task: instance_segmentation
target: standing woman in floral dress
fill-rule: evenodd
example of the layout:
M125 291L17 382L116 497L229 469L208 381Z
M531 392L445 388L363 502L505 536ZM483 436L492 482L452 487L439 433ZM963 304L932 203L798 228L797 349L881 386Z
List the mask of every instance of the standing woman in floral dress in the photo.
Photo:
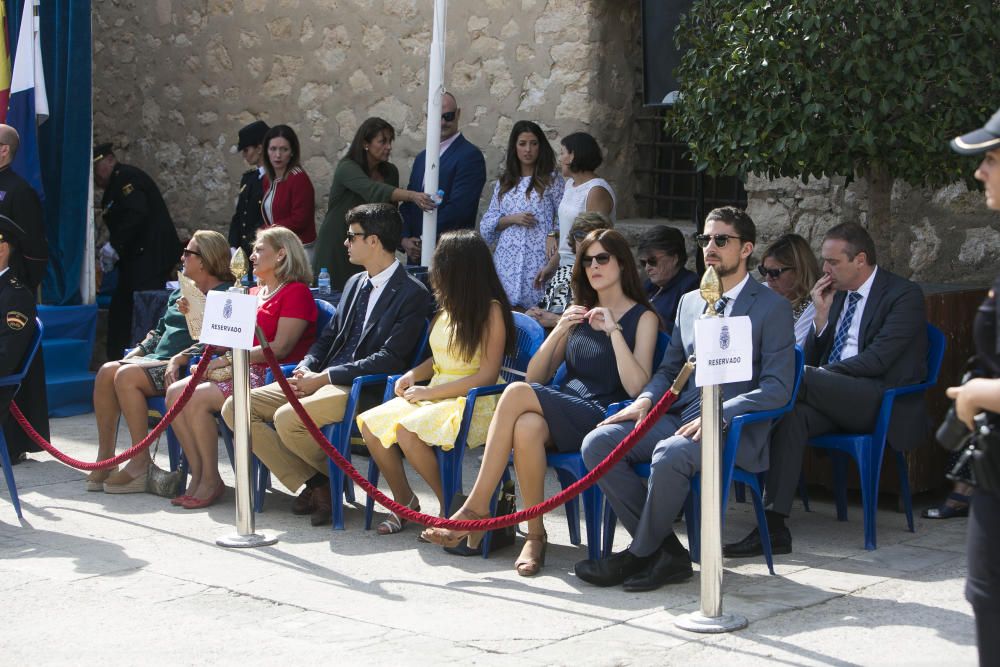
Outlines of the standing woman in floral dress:
M480 232L488 243L495 246L494 262L502 284L514 309L524 310L537 304L544 295L544 285L535 287L535 277L546 262L546 237L556 229L557 212L564 188L564 179L555 170L555 155L541 128L532 121L517 121L510 134L504 170L495 186L491 203L480 224Z

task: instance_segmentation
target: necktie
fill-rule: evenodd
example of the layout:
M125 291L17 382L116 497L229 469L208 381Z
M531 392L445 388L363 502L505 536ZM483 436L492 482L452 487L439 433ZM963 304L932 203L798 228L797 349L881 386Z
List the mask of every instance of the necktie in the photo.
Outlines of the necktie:
M699 416L701 412L701 403L702 395L700 389L697 394L697 398L688 405L683 411L681 417L681 423L683 424L688 422ZM714 304L714 311L720 316L724 315L725 309L730 299L729 297L723 296Z
M849 331L857 308L857 303L861 300L861 295L857 292L848 292L848 302L844 314L839 323L828 359L829 364L835 363L841 360L843 349L847 341Z
M352 310L352 321L350 330L344 344L332 362L331 366L341 365L354 360L355 353L361 338L365 322L368 304L372 290L371 281L366 279L360 288Z

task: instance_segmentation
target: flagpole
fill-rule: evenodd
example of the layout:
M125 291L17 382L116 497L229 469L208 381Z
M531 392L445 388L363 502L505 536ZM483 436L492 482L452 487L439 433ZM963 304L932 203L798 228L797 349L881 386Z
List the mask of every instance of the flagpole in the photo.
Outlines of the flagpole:
M443 75L445 52L447 0L435 0L432 37L428 75L427 131L425 151L424 192L437 195L439 182L440 132L442 97L444 92ZM421 251L421 265L429 267L437 241L437 210L423 211L423 221Z

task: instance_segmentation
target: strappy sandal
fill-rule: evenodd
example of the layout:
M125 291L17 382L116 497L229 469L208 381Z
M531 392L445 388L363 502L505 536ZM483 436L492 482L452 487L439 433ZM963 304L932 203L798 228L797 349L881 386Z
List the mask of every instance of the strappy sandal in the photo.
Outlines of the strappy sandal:
M953 492L949 494L946 501L939 506L925 509L922 513L922 518L933 519L946 519L967 517L969 513L969 504L971 500L970 496Z
M377 526L377 533L380 535L387 535L396 534L402 531L408 521L391 511L386 518ZM416 511L420 510L419 502L415 493L406 504L408 508Z
M470 549L477 548L485 533L481 531L468 531L462 532L436 528L428 528L421 532L421 536L425 541L446 547L457 547L464 539L468 538L467 544ZM462 508L450 518L457 520L480 520L486 518L466 508Z
M547 534L543 532L541 533L527 533L525 536L525 544L519 557L515 563L515 569L520 576L526 577L535 576L544 566L547 547ZM524 557L525 551L531 542L541 542L541 550L537 557Z

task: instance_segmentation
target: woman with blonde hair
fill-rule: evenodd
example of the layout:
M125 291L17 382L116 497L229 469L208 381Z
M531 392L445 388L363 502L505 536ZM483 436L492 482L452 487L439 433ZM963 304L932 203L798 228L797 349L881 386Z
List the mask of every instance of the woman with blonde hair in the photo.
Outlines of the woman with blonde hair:
M175 380L179 367L186 362L182 352L193 344L184 314L184 301L179 289L169 295L165 312L156 325L122 360L106 362L96 376L93 399L98 431L98 461L114 455L120 416L124 416L132 442L140 442L148 433L147 398L164 395L166 386ZM227 240L219 232L202 230L195 233L181 253L182 273L194 282L202 292L228 288L230 252ZM91 472L86 479L86 490L112 493L136 493L145 491L147 470L151 460L147 449L131 459L122 470L99 470Z
M317 308L309 290L312 274L308 258L301 242L295 233L285 227L270 227L258 231L251 260L258 285L249 292L257 297L257 323L280 363L293 363L302 359L315 339ZM188 460L191 477L186 493L171 502L187 509L197 509L210 506L220 498L225 488L218 471L218 443L216 415L233 391L231 354L209 360L206 376L209 380L195 389L188 403L173 422L173 428ZM264 385L267 366L261 346L255 335L256 346L250 350L250 386L254 388ZM189 383L190 377L171 384L167 392L167 405L171 407Z
M759 272L770 288L791 302L795 326L796 344L802 347L810 331L815 313L810 293L820 276L819 266L811 247L803 237L792 232L782 236L768 246L758 267Z

